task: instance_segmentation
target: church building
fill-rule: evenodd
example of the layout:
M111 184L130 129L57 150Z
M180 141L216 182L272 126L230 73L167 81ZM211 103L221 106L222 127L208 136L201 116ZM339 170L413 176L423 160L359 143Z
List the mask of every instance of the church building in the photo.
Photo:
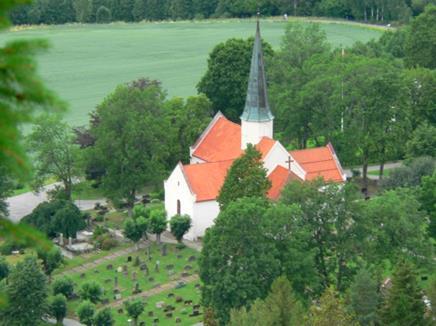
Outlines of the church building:
M218 112L196 142L190 148L190 164L186 165L179 163L164 183L165 193L165 208L169 218L177 214L188 214L192 220L192 227L184 237L193 241L203 236L207 228L211 227L219 212L219 205L216 199L227 175L228 170L234 160L241 156L249 143L253 144L262 155L262 160L272 185L267 194L271 200L277 200L284 186L291 180L312 180L318 177L323 177L326 181L341 182L346 181L346 176L331 144L321 147L301 150L289 151L278 141L273 139L273 125L274 117L269 106L259 22L257 22L256 36L253 49L245 108L240 118L241 124L237 124L227 119L222 113Z

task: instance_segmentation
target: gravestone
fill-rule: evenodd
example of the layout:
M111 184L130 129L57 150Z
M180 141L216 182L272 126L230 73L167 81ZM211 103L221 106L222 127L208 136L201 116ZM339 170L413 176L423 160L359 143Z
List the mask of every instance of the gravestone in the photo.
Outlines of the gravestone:
M127 262L132 262L132 256L128 256L127 258Z
M154 312L153 311L149 311L148 314L149 317L153 317L154 316Z
M166 315L167 318L172 318L173 316L172 312L167 312Z
M151 249L149 244L147 247L146 253L149 260L151 260Z
M114 294L119 294L120 292L121 291L117 288L114 288L113 291Z
M186 305L192 305L192 300L185 300L184 303Z
M193 306L193 310L199 310L201 306L202 305L198 304Z
M196 260L197 259L196 256L190 256L188 259L189 262L192 262Z
M165 302L164 301L160 301L156 303L156 308L161 309L165 306Z
M140 258L138 257L140 256L136 256L134 262L133 261L133 266L136 266L134 267L140 266L141 262Z
M123 271L123 269L120 265L117 269L118 274L119 273L122 273Z
M108 264L106 267L107 270L112 270L113 269L113 265L112 264Z
M71 235L68 239L68 246L70 246L71 248L72 244L72 238Z
M198 283L196 283L195 286L196 289L198 289L202 286Z
M122 268L123 272L129 271L128 270L128 269L127 265L123 265Z
M116 300L120 300L122 297L120 293L116 293L118 294L115 294L114 299Z
M186 265L185 267L184 265L184 270L187 271L192 270L192 266L188 265Z
M157 325L159 323L159 319L157 318L156 317L153 321L153 325Z
M124 277L128 277L129 273L130 272L127 271L123 272Z
M187 277L190 276L190 273L184 272L180 275L183 277Z
M174 297L174 293L170 293L166 296L169 298L170 298Z
M60 246L64 246L64 240L63 233L60 233L59 236L59 244Z
M118 310L118 314L123 314L123 308L119 308Z
M137 274L138 273L134 272L132 274L132 281L136 281L137 279Z
M158 260L156 261L155 270L157 272L159 272L160 261Z
M141 292L141 291L139 287L139 283L137 282L136 281L135 286L133 292L133 294L137 294Z
M175 322L177 323L177 324L182 322L181 318L179 317L177 317Z
M114 287L117 288L118 286L118 278L116 275L114 278Z
M183 302L183 298L181 296L177 296L175 300L177 302L175 303L179 303Z
M86 274L85 273L81 273L80 276L81 280L82 279L86 277Z
M109 304L109 299L105 298L103 299L101 300L103 301L101 301L103 305L105 305Z
M154 280L154 278L153 277L149 277L148 281L151 282L155 281Z
M139 325L140 326L146 326L145 322L143 321L141 321Z
M167 254L167 245L165 244L163 244L161 248L161 254L162 256L166 256Z
M174 269L174 265L172 264L168 264L167 266L166 264L166 269L169 270L170 270Z
M195 317L200 315L200 312L198 310L196 310L194 311L193 312L190 316L189 314L190 317Z
M140 270L143 271L147 270L148 268L147 264L146 263L142 263L140 266Z

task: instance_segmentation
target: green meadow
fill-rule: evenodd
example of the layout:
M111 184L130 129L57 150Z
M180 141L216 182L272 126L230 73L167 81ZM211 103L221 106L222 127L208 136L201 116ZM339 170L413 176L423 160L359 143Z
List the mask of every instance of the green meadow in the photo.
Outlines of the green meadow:
M87 123L88 115L118 84L142 77L147 77L160 80L170 96L179 96L184 97L196 94L195 86L206 70L208 54L216 44L232 37L246 38L255 34L255 20L211 20L213 21L183 22L140 23L133 24L117 23L106 25L72 25L17 28L0 35L0 45L11 39L47 39L51 45L49 51L38 56L40 73L50 88L55 90L70 106L65 118L73 125L82 125ZM321 26L333 46L349 46L358 41L366 41L381 36L381 28L377 28L343 22L320 21ZM278 49L286 22L278 19L262 20L262 37ZM306 25L307 21L301 20Z

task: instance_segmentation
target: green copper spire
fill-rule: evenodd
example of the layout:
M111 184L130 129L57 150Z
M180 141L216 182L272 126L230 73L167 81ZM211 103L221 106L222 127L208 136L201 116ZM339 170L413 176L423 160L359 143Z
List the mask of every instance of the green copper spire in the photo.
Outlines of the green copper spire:
M270 110L267 93L267 88L262 47L262 43L260 33L259 18L257 22L256 34L254 44L252 56L246 101L244 111L240 118L245 121L260 122L273 120L274 118Z

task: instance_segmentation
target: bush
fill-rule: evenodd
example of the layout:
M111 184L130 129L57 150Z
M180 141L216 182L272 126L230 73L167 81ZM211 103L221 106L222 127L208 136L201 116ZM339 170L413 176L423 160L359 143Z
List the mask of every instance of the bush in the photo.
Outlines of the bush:
M80 322L87 326L92 326L94 322L95 306L94 304L87 300L81 303L78 308L76 312L79 318Z
M191 226L191 218L187 215L176 215L171 218L170 222L170 226L171 232L180 244L181 240L182 242L183 237L190 228Z
M70 298L73 296L74 290L74 282L68 277L63 277L65 278L61 278L54 280L52 287L54 296L55 295L61 294L65 296L66 298Z
M5 255L5 256L8 255L12 254L13 251L20 251L26 247L24 245L17 242L15 241L9 240L5 242L0 246L0 254Z
M96 303L100 301L103 294L103 288L97 283L93 281L89 282L83 283L79 293L82 300L88 300L95 304Z
M5 257L0 257L0 281L5 278L9 275L10 268L8 263L7 262L4 258Z
M114 325L114 322L110 308L103 308L96 313L94 319L94 325L97 326L109 326Z
M118 246L118 241L109 234L105 234L103 235L102 235L98 238L96 243L98 248L102 249L103 250L109 250Z

